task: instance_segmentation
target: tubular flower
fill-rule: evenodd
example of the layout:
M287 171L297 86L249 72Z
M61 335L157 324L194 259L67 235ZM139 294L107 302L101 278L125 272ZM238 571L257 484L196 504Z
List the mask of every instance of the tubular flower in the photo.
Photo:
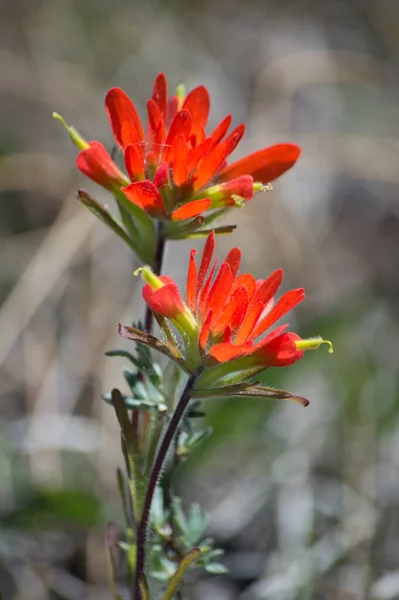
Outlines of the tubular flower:
M73 141L82 149L77 160L78 168L86 175L111 191L123 192L127 198L154 218L163 220L180 221L200 217L205 211L240 206L245 202L252 199L253 195L294 165L300 154L300 148L292 143L279 144L259 151L231 164L227 161L244 134L245 126L240 124L229 132L232 119L231 115L226 116L211 133L206 131L210 107L210 96L205 86L198 86L185 96L181 89L178 95L169 96L166 77L162 72L155 80L151 97L147 103L147 126L144 127L136 108L124 91L117 87L110 89L106 96L105 106L115 140L123 154L128 177L123 174L99 142L77 143L81 139L73 128L68 128ZM195 222L198 229L203 223L203 218Z
M287 331L288 325L275 326L277 321L305 299L305 291L301 288L288 291L275 302L274 298L282 282L283 270L277 270L264 280L257 280L249 273L238 275L241 258L240 248L232 248L218 269L216 259L212 265L215 241L215 236L213 232L207 237L199 267L195 259L195 249L190 254L186 290L186 302L182 297L175 282L169 278L155 276L148 267L141 269L143 278L146 282L143 291L143 296L149 307L160 319L161 329L166 318L178 329L182 339L181 343L174 341L178 354L186 358L192 370L205 369L199 378L203 386L208 387L218 382L236 383L269 367L280 367L289 365L301 359L305 350L318 348L322 343L332 344L319 338L303 341L297 333Z

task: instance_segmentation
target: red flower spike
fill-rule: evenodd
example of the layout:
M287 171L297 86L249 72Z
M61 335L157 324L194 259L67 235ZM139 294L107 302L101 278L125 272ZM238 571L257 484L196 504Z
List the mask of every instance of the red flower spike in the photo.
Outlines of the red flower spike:
M144 287L144 297L152 310L170 319L181 335L180 353L194 372L202 366L203 370L198 380L198 390L212 389L245 381L268 367L287 366L302 358L305 350L314 350L327 343L332 353L331 343L319 338L301 339L296 333L286 332L287 324L276 327L259 342L255 343L256 338L305 297L302 289L292 290L283 295L266 317L262 317L267 311L273 297L281 283L283 274L281 269L274 272L264 281L255 282L253 276L248 274L237 276L241 255L239 248L232 248L213 280L217 259L211 268L214 246L214 232L207 237L198 271L195 259L195 250L191 250L187 280L187 305L181 300L176 284L168 278L158 278L146 267L141 270L149 286Z
M297 145L288 143L286 144L280 144L260 150L230 165L223 168L219 175L220 181L227 181L242 175L250 174L255 181L259 181L265 184L276 179L293 166L299 157L301 150Z
M171 213L170 217L172 221L184 220L199 216L203 212L207 210L210 207L211 201L210 199L204 199L200 200L197 200L185 203L185 204Z
M115 187L119 187L126 183L126 177L117 166L103 145L99 142L95 141L91 141L88 148L80 152L77 157L77 167L88 177L104 187L111 190Z
M158 218L165 216L165 213L163 201L157 189L153 183L147 180L143 181L137 182L131 184L125 188L122 189L128 199L137 205L153 217Z
M114 135L120 147L124 150L128 144L142 143L145 139L144 133L140 118L134 105L128 96L121 89L116 87L111 89L107 94L105 102L106 109Z
M300 153L299 147L293 144L280 144L261 150L230 165L226 163L244 134L245 125L240 125L228 133L232 120L231 115L226 116L212 132L207 134L206 129L210 108L209 91L203 86L195 87L185 98L181 89L173 96L168 99L168 84L164 74L160 73L155 80L151 97L147 102L148 124L144 129L137 111L133 103L124 91L116 87L109 90L105 100L105 106L115 139L125 155L125 164L132 183L143 182L148 176L148 182L156 187L166 186L161 193L167 205L147 187L133 191L129 188L130 199L144 209L151 217L164 220L183 220L202 215L197 212L202 205L203 212L241 205L252 199L254 192L260 190L262 183L275 179L294 164ZM128 180L97 142L90 144L94 149L87 148L87 142L61 119L71 138L83 152L78 159L78 166L87 175L108 189L115 192L117 186L128 186ZM189 234L191 230L183 226L179 237ZM173 237L173 228L168 228L165 235Z

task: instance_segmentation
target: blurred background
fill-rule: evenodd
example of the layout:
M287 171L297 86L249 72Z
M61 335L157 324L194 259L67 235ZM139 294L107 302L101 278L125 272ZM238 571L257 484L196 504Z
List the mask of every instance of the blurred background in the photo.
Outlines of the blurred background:
M88 139L98 139L110 148L113 142L103 105L104 94L113 84L123 87L143 114L156 74L165 71L172 88L183 81L189 89L201 82L210 88L212 102L210 127L232 112L235 125L245 120L248 130L234 158L278 142L293 141L304 149L297 166L275 183L273 191L259 195L244 209L231 214L239 229L231 236L218 239L219 255L235 244L244 248L244 268L262 278L279 266L285 270L284 289L305 286L308 300L295 311L290 323L303 337L319 334L334 341L335 354L309 353L297 366L268 372L265 382L308 397L312 402L307 410L291 403L235 400L209 402L205 407L215 432L180 471L179 490L186 500L199 500L211 516L209 532L226 552L223 562L231 571L226 577L200 576L188 595L194 600L386 600L399 598L399 320L399 167L399 2L393 0L64 0L5 0L1 3L0 68L0 357L1 379L0 446L0 587L3 600L109 599L103 533L108 519L123 523L115 482L115 468L122 463L115 414L99 397L116 385L123 387L122 359L103 357L106 350L122 346L115 325L142 316L141 285L131 276L136 264L124 246L75 201L75 190L83 185L105 203L111 200L102 190L86 181L75 167L76 150L51 112L56 109ZM183 281L187 261L182 247L170 242L164 269Z

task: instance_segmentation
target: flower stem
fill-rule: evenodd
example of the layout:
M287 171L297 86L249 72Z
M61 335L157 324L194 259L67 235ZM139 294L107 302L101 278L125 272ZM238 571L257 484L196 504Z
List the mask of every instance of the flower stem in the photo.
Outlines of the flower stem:
M189 378L167 428L164 435L153 465L143 506L142 514L137 533L137 550L135 582L134 600L141 600L140 581L144 571L147 533L152 501L158 480L167 455L175 436L187 407L191 398L191 392L196 379L195 375Z
M153 270L154 274L158 276L161 274L163 260L165 247L165 238L163 234L163 223L159 221L157 229L157 240L155 252L155 256ZM153 321L154 317L152 311L147 304L145 314L144 331L147 333L152 333Z

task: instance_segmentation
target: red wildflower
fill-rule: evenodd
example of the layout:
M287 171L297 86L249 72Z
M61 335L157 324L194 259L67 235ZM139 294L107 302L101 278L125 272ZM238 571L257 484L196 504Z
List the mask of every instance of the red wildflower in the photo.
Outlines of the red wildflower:
M209 94L205 86L198 86L185 97L169 97L166 76L161 73L155 80L152 95L147 104L148 123L145 129L132 100L119 88L112 88L106 96L105 105L115 139L124 154L125 164L131 183L121 188L128 199L139 206L154 218L176 220L191 219L210 209L233 206L251 198L263 185L279 177L295 163L300 153L299 147L293 144L281 144L262 150L228 166L226 161L243 136L245 129L243 123L228 133L231 121L231 115L226 116L213 132L207 134L206 129L210 108ZM103 180L93 169L87 169L86 157L81 157L78 161L78 168L104 186Z
M306 349L318 347L323 340L303 340L295 333L286 331L288 325L278 326L270 331L276 322L304 299L306 294L302 288L286 292L273 306L274 298L281 284L283 273L281 269L275 271L267 279L256 281L251 274L237 275L241 259L241 252L238 247L231 250L217 271L217 261L211 266L214 249L215 237L213 231L207 238L199 267L195 260L195 250L191 251L188 270L185 304L173 280L156 277L148 268L143 269L143 277L147 282L143 291L144 299L154 312L170 320L187 335L190 348L196 345L198 361L208 366L234 361L245 357L245 361L240 363L241 368L261 370L273 366L287 366L300 359ZM185 326L186 319L190 327Z

